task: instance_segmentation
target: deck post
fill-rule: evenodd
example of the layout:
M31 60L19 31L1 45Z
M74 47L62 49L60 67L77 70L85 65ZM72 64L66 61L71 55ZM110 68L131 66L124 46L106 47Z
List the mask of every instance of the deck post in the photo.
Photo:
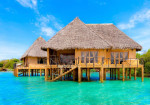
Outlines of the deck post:
M112 74L111 70L112 71L110 67L110 80L111 78Z
M115 81L116 79L116 68L114 69L115 71Z
M49 60L50 62L49 57L49 48L47 48L47 65L50 65L50 63Z
M62 67L60 70L60 74L61 76L63 72L62 71ZM62 77L59 79L62 80Z
M47 80L48 76L48 68L46 68L45 71L45 80Z
M126 67L125 71L125 75L127 76L125 76L127 80L128 73L128 69Z
M129 68L129 79L131 79L131 68Z
M75 75L76 77L76 72L77 71L73 70L73 80L74 82L76 78Z
M30 76L30 67L28 70L29 78Z
M18 77L18 69L16 69L16 77Z
M89 82L90 80L90 70L91 69L87 68L87 78Z
M41 69L40 70L40 76L42 76Z
M104 80L106 80L106 68L105 67L104 72L105 76L104 74Z
M134 80L136 80L136 68L134 68Z
M125 68L123 66L122 71L122 81L126 80L125 79L124 77L125 73Z
M37 70L37 77L38 75L38 68Z
M23 72L23 76L25 76L24 72L24 68L22 71Z
M87 68L86 70L86 79L87 77Z
M33 76L33 68L31 71L31 75Z
M118 67L118 80L120 80L120 69Z
M103 83L103 75L104 71L103 73L104 69L105 68L101 67L101 74L100 72L101 76L101 83Z
M112 78L113 80L114 70L114 69L112 69Z
M82 68L78 67L78 81L80 84L81 80L81 69Z
M143 65L141 69L142 79L141 77L143 83L144 79L144 69Z

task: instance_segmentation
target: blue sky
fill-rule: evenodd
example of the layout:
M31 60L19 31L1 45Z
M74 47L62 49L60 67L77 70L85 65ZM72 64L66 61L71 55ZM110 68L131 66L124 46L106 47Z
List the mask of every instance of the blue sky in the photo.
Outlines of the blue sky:
M84 23L112 23L116 25L120 29L136 41L143 46L143 52L150 48L150 0L0 0L0 43L1 47L0 48L0 60L5 59L16 58L20 58L21 56L31 45L39 36L42 36L46 41L50 39L57 32L63 27L73 20L75 17L79 17Z

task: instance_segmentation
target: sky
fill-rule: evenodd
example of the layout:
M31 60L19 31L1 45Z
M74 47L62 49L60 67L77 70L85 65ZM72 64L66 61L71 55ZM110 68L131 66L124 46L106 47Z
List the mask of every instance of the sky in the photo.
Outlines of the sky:
M53 36L61 29L69 23L76 17L78 17L86 24L91 24L112 23L125 33L130 37L140 44L143 48L140 53L147 51L150 47L150 0L0 0L0 60L7 59L16 58L20 58L23 54L33 43L37 38L41 36L47 41Z

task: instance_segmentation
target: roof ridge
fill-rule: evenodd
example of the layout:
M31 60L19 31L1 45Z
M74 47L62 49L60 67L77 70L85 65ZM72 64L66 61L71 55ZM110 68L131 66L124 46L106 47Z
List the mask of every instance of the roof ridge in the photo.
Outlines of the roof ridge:
M103 40L109 45L112 47L112 46L109 42L104 39L102 35L100 36L101 35L97 35L97 33L92 29L86 26L86 23L85 26L93 32Z

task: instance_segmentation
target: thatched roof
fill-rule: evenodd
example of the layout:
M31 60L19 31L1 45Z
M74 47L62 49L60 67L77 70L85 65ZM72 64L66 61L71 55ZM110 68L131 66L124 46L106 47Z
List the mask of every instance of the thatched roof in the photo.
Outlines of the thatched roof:
M79 49L117 49L134 49L141 50L142 48L139 44L134 41L125 34L112 24L84 24L79 18L75 18L74 20L61 30L54 36L44 45L43 44L42 49L44 49L48 48L57 50L72 49L78 48Z
M95 32L99 35L100 35L104 36L102 37L107 40L107 42L111 43L112 47L112 49L132 49L141 50L142 48L142 46L138 44L138 43L133 40L128 36L116 27L115 25L111 24L86 24L86 26L93 30Z
M21 59L22 59L28 56L33 57L47 57L47 52L42 50L41 47L41 46L45 44L47 42L41 37L39 37L30 47L22 56Z

